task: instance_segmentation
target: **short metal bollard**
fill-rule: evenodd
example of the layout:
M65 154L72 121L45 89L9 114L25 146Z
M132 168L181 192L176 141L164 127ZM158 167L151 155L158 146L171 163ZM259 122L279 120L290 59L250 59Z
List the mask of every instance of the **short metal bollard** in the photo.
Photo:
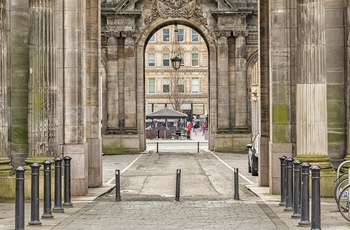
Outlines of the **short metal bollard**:
M25 169L21 166L16 169L16 194L15 213L15 230L24 230L25 212L25 205L24 182L25 178L24 177Z
M285 156L283 156L278 159L280 159L281 169L280 168L281 172L280 173L281 177L280 180L281 178L280 184L281 182L281 201L279 205L282 206L286 206L286 161L285 161L287 157Z
M197 153L201 152L200 151L200 146L199 148L200 144L201 143L197 142Z
M121 201L120 185L120 170L115 170L115 177L116 193L116 197L115 195L116 201Z
M300 198L301 180L301 175L300 166L301 162L299 160L295 160L293 161L294 167L294 185L293 204L293 213L291 217L294 218L299 218L301 217L300 212Z
M289 157L287 157L286 160L286 209L285 207L284 211L293 211L293 206L292 208L293 200L293 167L292 162L293 164L293 159Z
M46 159L43 163L44 167L44 206L43 210L44 212L42 216L40 217L45 218L53 218L53 216L51 210L51 163L52 165L51 161L47 160Z
M160 152L159 151L159 142L157 142L156 145L156 153Z
M321 198L320 191L320 174L321 168L318 166L313 166L311 167L312 177L312 196L311 215L311 230L320 230L321 228L321 201L320 196Z
M181 173L181 169L177 169L176 174L176 189L175 200L178 201L180 200L180 185Z
M299 223L297 224L300 226L307 226L311 224L309 218L309 173L310 165L307 163L302 163L301 166L301 212L301 219Z
M71 157L67 156L66 156L63 158L64 162L64 201L63 206L68 207L72 207L73 205L71 202L71 176L70 172L71 164Z
M34 163L30 166L31 168L31 176L32 174L31 181L31 219L28 224L31 225L41 225L41 223L39 219L39 170L40 166L38 163Z
M234 168L234 198L235 200L239 200L239 177L238 168Z
M58 156L55 160L55 182L54 186L55 192L54 203L54 207L52 211L55 213L62 213L64 212L64 208L62 206L62 184L61 169L62 159L59 157Z

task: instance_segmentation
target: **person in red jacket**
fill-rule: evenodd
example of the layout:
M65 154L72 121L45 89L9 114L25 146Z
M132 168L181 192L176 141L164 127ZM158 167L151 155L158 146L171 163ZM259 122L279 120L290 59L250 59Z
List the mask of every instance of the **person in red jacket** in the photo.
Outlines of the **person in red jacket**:
M191 131L193 126L191 122L187 125L187 139L191 139Z

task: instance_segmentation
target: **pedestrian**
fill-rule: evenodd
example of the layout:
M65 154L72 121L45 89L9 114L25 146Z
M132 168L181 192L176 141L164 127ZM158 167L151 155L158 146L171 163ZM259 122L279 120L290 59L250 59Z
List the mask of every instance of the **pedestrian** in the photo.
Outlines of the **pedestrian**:
M193 126L191 122L190 122L187 127L187 139L191 139L191 131Z
M156 119L153 119L151 125L152 128L156 128L157 124L157 123Z
M203 123L201 128L202 132L202 137L205 133L206 129L206 125Z
M198 129L199 131L199 124L200 123L196 122L193 127L193 129L195 133L196 136L197 134Z

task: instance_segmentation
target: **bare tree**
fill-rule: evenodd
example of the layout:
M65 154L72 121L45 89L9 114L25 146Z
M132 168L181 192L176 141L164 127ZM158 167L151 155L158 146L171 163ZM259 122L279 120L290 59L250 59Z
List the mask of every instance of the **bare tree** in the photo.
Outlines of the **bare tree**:
M186 84L185 72L175 71L174 72L174 73L170 75L169 81L169 85L170 87L168 96L169 98L169 102L171 103L174 110L181 112L181 107L183 103L183 101L188 99L190 98L190 94L189 90L186 89L186 87L185 82Z

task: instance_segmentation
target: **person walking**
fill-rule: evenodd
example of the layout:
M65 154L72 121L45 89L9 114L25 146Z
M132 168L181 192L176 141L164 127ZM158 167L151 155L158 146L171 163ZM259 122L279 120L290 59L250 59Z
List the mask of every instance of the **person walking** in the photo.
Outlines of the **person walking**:
M187 139L191 139L191 131L193 126L191 122L189 122L189 124L187 126Z
M202 136L204 136L206 129L206 125L203 123L201 127L202 132Z

